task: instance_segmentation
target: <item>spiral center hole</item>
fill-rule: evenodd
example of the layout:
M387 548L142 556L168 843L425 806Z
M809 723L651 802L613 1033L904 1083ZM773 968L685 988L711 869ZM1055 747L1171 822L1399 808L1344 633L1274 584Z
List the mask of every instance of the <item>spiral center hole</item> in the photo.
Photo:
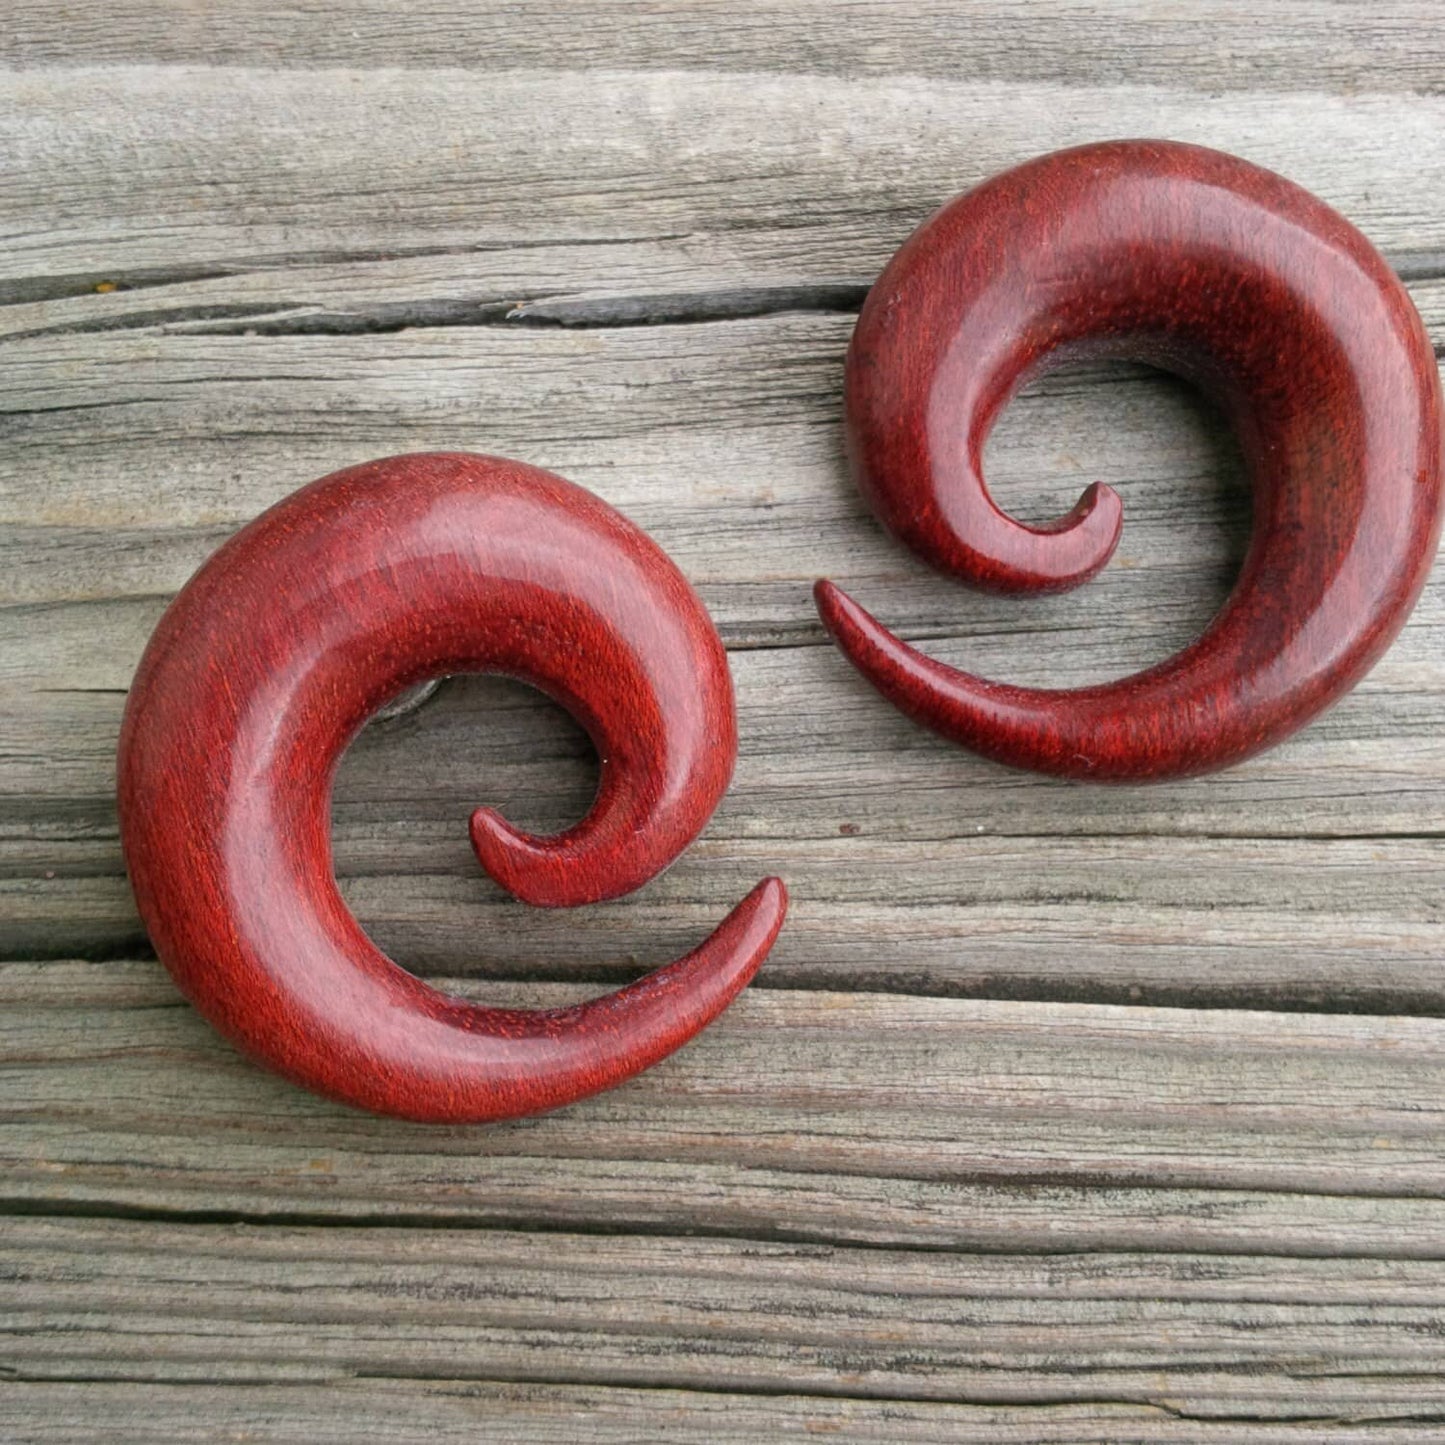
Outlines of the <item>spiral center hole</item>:
M540 910L519 905L482 874L469 842L467 821L475 806L494 806L520 828L545 834L563 831L584 817L596 793L599 765L589 737L564 709L530 686L495 676L464 675L447 679L417 706L405 707L406 695L368 724L343 756L332 793L332 839L335 868L341 893L374 943L400 964L423 976L581 979L626 972L626 956L587 941L589 910Z

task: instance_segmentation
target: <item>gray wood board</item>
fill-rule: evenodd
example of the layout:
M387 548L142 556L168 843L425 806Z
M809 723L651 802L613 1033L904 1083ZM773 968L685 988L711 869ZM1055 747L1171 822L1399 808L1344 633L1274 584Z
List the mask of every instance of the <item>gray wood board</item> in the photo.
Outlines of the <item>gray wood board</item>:
M648 528L696 581L732 646L743 742L735 785L699 847L633 901L569 918L506 905L465 850L465 808L485 798L535 827L560 827L584 811L595 772L585 739L546 702L516 685L457 679L415 713L370 730L346 761L335 807L339 864L363 921L414 967L543 977L598 949L592 976L616 977L627 960L685 947L763 872L783 872L797 895L795 918L763 982L1006 995L1438 1011L1439 957L1440 583L1433 584L1397 645L1358 691L1290 744L1216 779L1149 789L1082 789L1008 772L923 735L885 706L824 642L807 595L814 574L833 574L930 651L993 676L1064 684L1116 675L1164 656L1200 628L1226 591L1248 527L1237 470L1207 418L1172 384L1136 372L1094 369L1043 381L1014 407L990 454L999 491L1026 516L1057 512L1097 473L1125 491L1130 529L1116 565L1078 594L1037 604L975 596L913 564L865 517L839 457L837 376L850 317L793 313L717 322L579 330L417 329L394 335L207 337L135 331L38 336L10 343L30 363L0 375L14 402L6 497L9 605L0 611L0 785L6 792L0 915L9 956L134 950L142 938L121 872L112 801L114 740L131 670L169 594L238 523L310 476L369 454L442 445L525 454L594 487Z
M3 964L8 1190L35 1203L83 1200L124 1209L264 1217L307 1217L652 1229L941 1248L1138 1248L1445 1257L1445 1209L1439 1174L1442 1020L948 999L856 992L753 990L678 1056L619 1090L541 1119L483 1129L424 1129L354 1113L301 1093L239 1058L184 1004L154 962ZM503 1004L561 1003L578 997L578 985L490 984L485 996Z
M62 25L46 0L11 0L0 54L14 64L39 66L149 62L264 66L299 70L345 66L434 70L461 66L480 72L565 66L840 75L970 77L988 81L1133 82L1219 94L1290 84L1308 91L1396 91L1438 93L1444 88L1445 38L1432 0L1363 5L1332 0L1272 0L1265 11L1228 0L1192 0L1187 4L1137 0L972 0L966 5L943 0L737 0L722 13L707 3L660 6L647 0L605 0L587 7L584 24L570 0L504 0L484 5L397 6L386 0L233 0L196 7L159 0L114 0L100 12L66 6Z
M1404 276L1438 345L1445 342L1445 25L1435 4L890 4L592 5L536 0L481 6L123 0L94 11L14 0L0 48L0 428L0 1433L7 1441L700 1440L1367 1442L1439 1440L1445 1202L1441 940L1445 586L1433 582L1395 647L1353 695L1287 745L1213 780L1147 789L1084 789L1003 771L922 734L888 710L824 642L807 586L830 574L927 651L991 676L1059 686L1123 675L1184 645L1224 599L1249 535L1243 470L1217 420L1176 383L1130 366L1071 368L1028 387L990 440L989 479L1004 506L1030 521L1057 515L1096 477L1120 487L1129 520L1116 563L1083 590L1043 602L988 599L928 573L882 535L848 483L841 445L841 360L857 305L894 248L941 200L1031 153L1104 135L1163 134L1231 149L1298 179L1356 220ZM447 989L520 1005L569 1001L687 949L765 872L788 877L794 910L759 983L707 1034L640 1080L554 1115L489 1129L423 1129L351 1113L260 1073L211 1033L150 960L121 869L113 804L115 735L134 663L166 601L224 537L301 482L367 457L432 447L512 453L587 484L646 527L697 584L731 649L743 741L734 787L699 844L636 897L555 914L510 903L474 866L463 821L484 800L541 829L580 817L596 776L587 740L556 708L516 684L467 677L364 733L343 763L333 814L342 889L378 942Z
M311 1416L306 1386L340 1385L332 1404L353 1420L394 1422L397 1381L424 1391L410 1424L385 1423L405 1440L471 1416L543 1440L559 1398L577 1401L576 1439L607 1438L609 1410L625 1410L636 1433L669 1429L649 1391L676 1390L681 1430L703 1431L719 1389L737 1396L736 1438L833 1420L845 1438L885 1438L887 1417L928 1438L1291 1440L1365 1420L1386 1439L1426 1438L1440 1412L1439 1328L1445 1224L1438 1169L1443 1024L1433 1020L913 999L882 995L753 991L682 1053L618 1091L544 1118L487 1129L418 1130L307 1098L232 1055L149 963L53 963L0 967L3 1171L10 1221L0 1242L9 1408L25 1421L83 1419L126 1385L158 1387L165 1422L199 1383L220 1391L205 1421L245 1420L277 1440ZM491 991L508 1004L559 1004L576 989L509 985ZM885 1418L867 1400L909 1401Z
M1439 1438L1434 1425L1404 1416L1407 1406L1382 1420L1378 1415L1383 1388L1373 1392L1363 1419L1329 1411L1325 1391L1340 1392L1336 1380L1315 1383L1316 1414L1282 1423L1265 1419L1236 1397L1222 1404L1243 1412L1237 1418L1191 1418L1172 1403L1138 1406L1099 1402L1016 1405L965 1404L782 1394L752 1396L735 1392L455 1380L430 1381L341 1375L323 1384L217 1385L209 1383L22 1382L0 1397L0 1421L17 1445L67 1445L92 1438L98 1420L112 1445L153 1445L157 1438L180 1445L262 1440L280 1445L354 1445L359 1427L371 1442L473 1443L480 1437L520 1445L635 1445L642 1439L693 1445L757 1445L758 1441L829 1440L876 1445L1183 1445L1386 1445L1414 1445Z
M1432 1327L1445 1300L1445 1266L1345 1260L1251 1261L1187 1255L964 1256L703 1239L381 1229L157 1225L130 1221L19 1220L0 1244L0 1266L18 1285L17 1325L31 1328L9 1360L26 1378L301 1383L347 1376L470 1381L482 1360L497 1380L766 1394L771 1392L1023 1405L1098 1399L1145 1406L1164 1395L1184 1415L1239 1413L1285 1421L1318 1413L1321 1381L1339 1387L1333 1406L1387 1419L1445 1407L1444 1343ZM1262 1375L1281 1356L1292 1360L1292 1376ZM1060 1352L1060 1337L1089 1340L1085 1349ZM896 1313L900 1295L912 1308L906 1324Z

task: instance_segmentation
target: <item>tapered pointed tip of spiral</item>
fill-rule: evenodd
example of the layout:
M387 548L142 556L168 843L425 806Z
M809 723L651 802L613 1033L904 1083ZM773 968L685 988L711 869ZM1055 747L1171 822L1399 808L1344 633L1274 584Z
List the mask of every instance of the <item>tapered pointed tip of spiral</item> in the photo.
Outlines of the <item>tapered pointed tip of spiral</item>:
M516 871L515 865L521 836L495 809L483 807L475 809L469 820L469 834L473 849L483 870L503 887L515 893Z
M651 879L685 843L660 858L656 850L647 851L632 829L626 830L619 845L615 830L599 829L591 819L561 835L540 837L514 827L492 807L476 808L469 821L470 840L482 870L520 902L539 907L574 907L613 899L631 892ZM786 908L785 893L780 905L772 899L773 907Z
M726 962L714 982L725 982L730 996L751 981L779 934L785 920L789 899L786 887L781 878L773 876L761 880L732 910L702 948Z
M734 907L719 928L716 936L735 930L741 935L746 935L752 940L742 951L760 949L764 954L784 923L789 901L788 892L782 879L772 876L763 879Z
M825 627L838 643L844 643L844 632L857 629L857 624L862 621L876 624L875 620L847 593L828 579L819 579L814 583L813 593L815 605Z
M781 927L790 901L788 891L783 880L776 876L769 876L760 881L743 901L745 905L752 905L759 916L774 921L777 928Z

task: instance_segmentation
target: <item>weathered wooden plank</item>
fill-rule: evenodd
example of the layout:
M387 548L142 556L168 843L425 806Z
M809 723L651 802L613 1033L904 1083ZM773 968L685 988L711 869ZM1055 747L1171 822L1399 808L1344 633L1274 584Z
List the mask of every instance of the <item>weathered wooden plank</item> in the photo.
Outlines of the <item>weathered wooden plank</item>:
M452 682L416 717L366 733L344 767L336 811L338 857L343 873L412 875L356 881L351 898L384 944L425 969L553 972L563 959L593 955L608 977L613 959L679 948L763 871L783 870L795 887L795 919L775 958L780 980L1065 996L1181 998L1427 1009L1438 1007L1440 856L1433 840L1389 837L1404 832L1438 833L1439 770L1429 625L1415 625L1357 694L1295 743L1218 779L1146 791L1078 789L1006 773L919 733L885 707L823 647L735 652L744 742L737 778L702 847L633 903L562 917L506 907L475 871L460 825L466 806L488 797L531 826L560 827L585 809L593 774L584 740L552 707L511 684ZM12 875L0 906L6 952L111 951L139 943L138 924L121 877L112 801L114 740L129 671L164 600L90 604L13 612L8 655L34 659L29 691L10 694L0 735L8 794L1 856ZM1201 837L1317 833L1376 837L1341 848L1313 842L1232 851ZM1152 846L1100 838L1105 832L1168 836ZM1255 876L1277 890L1270 902L1250 883ZM894 942L886 955L870 943L882 933Z
M462 247L417 255L367 255L357 259L281 259L248 268L240 262L220 275L178 267L153 273L140 269L72 279L71 287L41 278L0 279L0 337L19 339L46 335L124 330L152 334L238 335L385 334L410 329L471 326L588 328L744 317L781 312L852 312L908 227L865 237L820 223L804 238L794 229L729 232L720 246L717 236L639 237L619 242L536 243L514 248ZM1389 252L1429 326L1438 333L1445 310L1445 250Z
M572 475L623 507L678 557L735 643L821 640L805 586L821 570L843 579L911 636L934 639L982 670L1024 681L1078 682L1117 673L1159 657L1195 633L1224 594L1243 539L1238 480L1218 438L1168 383L1106 372L1048 380L1014 406L991 456L999 496L1025 518L1056 514L1092 475L1106 474L1125 490L1130 531L1115 566L1075 596L1033 603L981 598L925 572L879 534L843 475L837 432L837 370L848 318L772 317L720 325L509 337L485 330L378 338L189 338L61 337L18 345L28 364L5 373L11 437L3 466L9 597L47 610L3 612L0 669L42 688L124 688L141 642L167 596L232 527L310 476L370 453L431 445L520 452ZM1389 660L1396 693L1433 695L1435 656L1427 638L1443 594L1434 588ZM563 392L579 433L564 440L556 419Z
M518 0L481 7L459 4L400 10L379 0L308 0L282 5L270 0L232 0L197 11L156 0L117 0L99 17L83 7L44 5L35 0L14 0L0 58L20 65L93 64L148 61L291 67L361 66L475 69L617 66L722 70L957 76L994 80L1129 81L1216 92L1268 85L1284 74L1301 89L1439 91L1445 54L1437 12L1427 1L1364 6L1305 0L1271 4L1266 25L1252 9L1215 0L1160 6L1129 0L1096 0L1086 7L1049 0L988 0L963 7L942 3L849 3L844 16L823 0L749 0L729 7L726 26L708 5L658 5L615 0L590 6L585 28L564 0Z
M336 812L342 870L366 872L368 855L428 879L357 886L352 897L385 944L426 968L542 971L600 941L606 960L680 946L764 870L784 870L800 901L777 961L782 981L1058 996L1211 1000L1435 1010L1439 1005L1438 853L1389 834L1439 832L1441 693L1435 629L1445 623L1445 589L1435 585L1389 657L1351 698L1295 742L1220 779L1142 791L1079 789L1007 773L937 742L892 713L822 645L735 651L744 744L735 786L707 836L725 847L684 860L658 892L590 919L505 915L497 958L478 957L475 929L498 905L462 847L459 798L490 797L530 826L560 827L584 810L593 778L585 744L548 704L507 684L454 682L407 724L368 732L346 764ZM1200 416L1181 409L1177 391L1139 378L1056 378L1019 403L996 451L1002 494L1031 492L1034 515L1058 509L1086 476L1083 442L1129 494L1130 536L1118 565L1076 596L1036 606L979 598L913 565L879 535L840 474L832 400L844 324L828 317L780 317L735 324L519 337L447 333L467 378L505 400L498 373L549 389L571 381L591 424L613 428L612 456L591 436L553 463L628 507L692 572L734 642L820 640L805 590L812 572L830 570L946 658L1021 681L1077 682L1143 665L1187 639L1223 594L1240 529ZM309 475L358 453L297 461L291 443L328 404L302 381L273 384L260 402L228 378L237 363L263 376L298 339L64 338L22 344L50 358L8 375L23 388L159 385L167 395L160 435L145 435L134 417L91 440L84 410L32 459L53 481L35 489L16 452L5 501L13 520L11 595L31 599L0 613L0 669L16 686L0 702L0 754L7 796L0 948L9 953L112 952L141 942L114 845L113 752L125 685L167 594L234 524ZM761 409L759 396L802 413L773 459L776 431L746 447L701 416L665 432L671 398L686 398L722 365L728 345L759 358L777 381L739 382L738 415ZM366 374L390 408L376 451L419 444L391 390L398 344L423 368L436 338L327 338L350 362L313 356L317 378L339 370L366 407ZM1355 852L1255 850L1244 869L1191 844L1151 856L1088 840L1102 834L1375 836ZM1065 851L1023 846L1019 892L1001 900L987 889L999 835L1073 835ZM1171 911L1117 876L1155 869L1193 882ZM208 475L189 456L186 427L227 435L228 469ZM1273 910L1228 901L1246 869L1263 868L1281 888ZM1322 918L1309 878L1352 877ZM100 454L73 482L53 461L79 446ZM930 906L916 913L892 906L913 875ZM798 395L790 351L813 348ZM883 932L898 945L887 961L865 941ZM891 840L930 843L921 856L887 850ZM477 445L474 430L420 441ZM1050 479L1061 454L1073 476L1063 489ZM641 374L641 390L613 385L628 367ZM1121 400L1134 428L1110 426ZM675 477L709 479L679 493Z
M690 944L764 870L790 876L795 917L759 988L689 1050L624 1090L548 1118L495 1129L423 1131L345 1112L258 1073L219 1042L150 963L0 966L0 1158L7 1348L0 1432L6 1439L751 1440L1426 1440L1445 1427L1438 1340L1445 1238L1440 1112L1445 1037L1437 1020L908 997L919 992L1440 1012L1441 587L1363 688L1289 747L1206 784L1111 794L1008 775L915 733L821 645L805 584L827 570L940 656L1020 681L1082 682L1147 664L1195 633L1224 594L1246 532L1238 467L1213 422L1168 385L1121 369L1045 380L1010 410L989 457L999 497L1026 518L1057 514L1096 475L1122 483L1131 522L1118 565L1081 594L1031 607L983 600L926 575L880 536L847 486L839 452L839 363L857 298L904 233L944 197L1026 154L1105 133L1168 133L1241 151L1319 190L1388 248L1438 338L1445 335L1444 30L1428 5L1135 6L752 3L726 8L603 4L583 28L559 0L438 8L241 1L194 10L127 0L94 15L20 0L7 11L0 61L108 67L0 77L0 522L0 953L127 950L140 942L116 847L110 759L128 675L163 602L222 537L278 495L336 465L415 446L512 450L591 485L646 525L696 579L733 648L745 742L736 786L702 844L634 901L569 917L511 906L472 867L461 816L484 796L533 826L558 826L585 808L592 769L578 731L520 688L460 679L411 717L369 730L344 766L335 829L346 890L375 935L406 960L498 1002L561 1001L579 991L533 978L613 979ZM144 1221L17 1218L14 1211L156 1214Z
M928 573L880 533L849 482L841 455L840 366L852 317L791 315L718 324L519 334L484 328L359 337L57 336L10 344L16 364L0 376L6 447L0 456L1 600L41 605L155 599L173 592L228 532L304 481L375 454L447 447L522 455L594 489L652 533L699 587L730 642L822 641L806 588L820 571L875 590L869 599L915 636L970 634L976 646L1001 648L1022 631L1068 635L1070 646L1051 664L1021 658L1024 670L1051 665L1076 679L1158 655L1194 635L1223 597L1246 538L1242 478L1210 418L1175 384L1134 371L1094 370L1049 378L1016 403L993 442L988 460L997 496L1027 520L1057 515L1099 474L1123 491L1129 524L1117 563L1077 595L1035 603L984 598ZM124 666L97 667L95 612L44 615L53 646L24 653L35 619L6 620L3 668L95 686L126 685ZM1139 626L1118 627L1120 610Z
M12 1382L0 1400L0 1421L17 1445L65 1445L100 1434L115 1445L153 1445L158 1437L178 1445L261 1440L279 1445L353 1445L359 1432L380 1445L473 1445L478 1438L498 1438L521 1445L632 1445L657 1439L693 1445L756 1445L759 1440L837 1440L856 1445L1306 1445L1410 1445L1439 1438L1439 1424L1429 1417L1354 1420L1319 1394L1308 1420L1286 1423L1257 1418L1236 1400L1226 1402L1237 1418L1187 1418L1175 1404L1132 1406L1103 1402L997 1406L805 1396L792 1393L760 1397L728 1392L371 1378L328 1380L325 1384L237 1385L76 1382ZM1385 1385L1375 1387L1375 1407Z
M22 1378L256 1384L377 1376L854 1396L1022 1405L1096 1400L1166 1407L1186 1417L1236 1414L1286 1421L1318 1415L1326 1381L1330 1416L1445 1420L1444 1348L1437 1325L1445 1297L1445 1265L1341 1260L1241 1260L1195 1255L978 1256L690 1239L521 1234L501 1231L205 1226L90 1220L15 1220L0 1245L0 1268L7 1280L7 1367Z
M378 945L419 973L468 977L616 982L637 961L662 961L691 947L757 879L775 870L794 882L790 921L758 981L761 988L846 988L950 995L1432 1013L1442 1010L1440 896L1445 877L1445 847L1439 839L1263 840L1088 836L1058 839L988 835L920 842L867 835L810 840L708 837L662 878L624 902L568 913L529 909L507 898L476 869L459 806L446 821L378 823L376 807L336 832L343 892ZM72 834L0 844L0 856L13 876L0 884L3 953L107 955L146 943L111 835L96 841Z
M1032 154L1103 135L1160 134L1217 145L1283 171L1339 207L1384 247L1438 252L1443 240L1435 183L1445 157L1445 96L1419 94L1319 94L1279 86L1242 91L1220 106L1209 95L1154 86L909 78L626 71L500 71L481 82L463 70L273 70L109 65L105 68L19 71L0 76L0 156L5 157L3 273L27 278L15 300L89 290L100 279L153 281L254 267L268 259L359 259L382 253L696 235L725 258L732 232L792 234L787 253L811 279L846 257L874 268L911 226L958 189Z
M1423 627L1412 637L1410 628L1370 679L1304 734L1269 754L1206 782L1132 790L1068 787L1005 771L947 746L903 721L856 678L830 649L816 647L733 654L743 744L733 790L713 824L713 836L830 837L852 825L882 837L933 838L975 834L1203 833L1236 836L1431 834L1439 832L1438 780L1443 766L1436 693L1412 675L1430 634ZM587 799L585 745L574 731L519 689L469 680L448 684L406 729L363 736L340 816L344 824L370 814L394 822L454 820L482 789L534 823L579 815ZM11 681L0 705L8 831L55 837L113 832L113 753L126 681L162 602L106 612L87 650L118 682L74 672L23 692ZM57 625L46 636L61 666L68 639ZM964 648L935 645L936 653L961 662ZM53 619L34 614L23 621L31 631ZM97 658L100 642L109 643L110 659Z
M720 1022L673 1059L617 1091L544 1118L488 1128L424 1130L347 1111L299 1091L239 1060L175 994L155 964L4 965L0 1035L6 1079L0 1157L10 1207L180 1211L191 1217L512 1225L618 1232L700 1232L761 1238L1031 1252L1127 1250L1445 1258L1441 1109L1445 1025L1435 1020L1032 1004L752 990ZM557 1002L579 996L576 987L490 985L484 995L505 1003Z
M990 444L990 477L998 499L1022 518L1040 521L1069 508L1086 482L1105 475L1125 495L1127 531L1114 565L1075 595L1027 601L983 597L928 573L881 533L847 479L840 446L840 363L852 317L779 315L721 324L518 334L483 328L374 337L58 336L14 344L0 394L8 445L0 462L0 602L49 606L41 619L5 612L4 675L124 687L133 654L106 665L93 612L67 612L53 604L154 603L139 627L233 528L307 479L372 454L437 447L524 454L595 489L653 533L695 581L732 643L820 642L806 587L819 572L842 578L915 637L965 637L982 667L999 668L1011 650L1018 680L1076 682L1140 665L1195 635L1224 596L1248 535L1243 475L1212 418L1171 381L1132 369L1091 368L1043 379L1015 403ZM1021 648L1016 638L1037 632L1068 646ZM1442 605L1432 590L1419 620L1432 623ZM43 651L33 639L40 619L55 643Z

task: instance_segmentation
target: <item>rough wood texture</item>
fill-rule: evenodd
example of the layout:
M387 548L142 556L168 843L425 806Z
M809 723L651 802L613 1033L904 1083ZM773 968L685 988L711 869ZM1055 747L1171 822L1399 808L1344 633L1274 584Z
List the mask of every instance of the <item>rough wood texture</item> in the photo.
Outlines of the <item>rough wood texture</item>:
M421 69L459 66L484 72L566 65L864 75L919 74L1010 81L1034 79L1159 84L1214 93L1289 83L1305 90L1441 92L1445 44L1432 0L1364 6L1333 0L1284 0L1270 6L1269 23L1232 0L1193 0L1186 5L1130 0L973 0L965 7L942 0L854 0L841 15L833 0L739 0L722 22L707 4L657 6L652 0L597 0L582 27L569 0L505 0L483 6L452 4L399 8L383 0L352 0L342 8L326 0L224 0L201 9L154 0L116 0L101 14L67 12L63 26L46 0L14 0L7 10L9 51L17 63L33 65L157 61L214 65L255 64L298 69L350 65Z
M1262 1420L1247 1395L1223 1404L1242 1413L1238 1419L1202 1420L1187 1417L1172 1405L1129 1406L1117 1404L971 1405L793 1395L750 1395L720 1391L441 1380L436 1382L344 1375L321 1384L228 1385L223 1389L183 1382L163 1387L101 1381L17 1384L0 1401L0 1424L20 1431L11 1438L39 1445L88 1439L97 1417L104 1419L105 1439L121 1445L151 1445L158 1439L209 1445L218 1440L296 1442L300 1445L353 1445L357 1420L365 1421L369 1440L475 1443L479 1436L532 1445L634 1445L641 1439L708 1445L755 1445L760 1440L833 1440L888 1445L1200 1445L1306 1445L1326 1439L1334 1445L1400 1445L1436 1438L1402 1407L1391 1420L1317 1417L1281 1423Z
M1199 632L1226 594L1249 530L1242 466L1215 418L1175 384L1130 367L1079 367L1031 386L993 435L986 468L1001 503L1027 521L1057 515L1094 479L1120 490L1129 522L1113 565L1075 595L1028 603L973 595L925 572L869 520L841 459L841 357L867 285L905 235L950 194L1042 150L1109 135L1158 134L1232 150L1304 184L1359 225L1404 278L1437 347L1445 343L1445 26L1434 3L1238 5L823 3L571 6L126 0L96 10L17 0L0 47L0 613L0 1310L6 1335L0 1433L7 1441L704 1440L1368 1442L1440 1439L1445 1240L1445 831L1445 582L1435 579L1394 648L1358 690L1286 746L1207 782L1108 792L1007 773L914 731L825 646L807 585L826 572L946 662L1034 686L1100 681L1155 662ZM515 684L460 678L363 736L344 762L333 825L344 891L379 945L485 1003L566 1004L694 944L758 875L786 876L795 912L757 984L709 1035L620 1092L527 1124L430 1132L345 1112L262 1075L219 1042L150 960L120 867L113 798L115 734L136 659L166 601L225 536L305 480L370 457L429 447L510 453L571 476L646 527L698 588L730 646L741 728L737 781L704 836L667 875L622 903L552 914L511 904L474 869L464 821L476 801L541 830L581 817L596 777L585 741L557 710Z
M46 1327L23 1335L9 1362L28 1379L219 1380L229 1384L323 1381L340 1375L466 1381L482 1355L499 1381L941 1400L1042 1404L1089 1394L1142 1405L1165 1393L1180 1413L1210 1415L1243 1405L1262 1418L1317 1414L1321 1381L1339 1381L1338 1407L1368 1399L1381 1418L1445 1407L1445 1343L1431 1327L1445 1303L1445 1265L1372 1261L1220 1259L1212 1256L1140 1254L944 1256L896 1251L713 1240L386 1229L159 1225L126 1221L20 1220L0 1245L0 1264L19 1289L18 1325ZM1412 1363L1415 1375L1362 1395L1357 1377L1377 1374L1381 1356ZM1259 1365L1289 1357L1292 1378L1260 1380ZM1087 1346L1061 1352L1059 1340L1078 1336ZM1362 1297L1375 1304L1369 1319L1357 1315Z

